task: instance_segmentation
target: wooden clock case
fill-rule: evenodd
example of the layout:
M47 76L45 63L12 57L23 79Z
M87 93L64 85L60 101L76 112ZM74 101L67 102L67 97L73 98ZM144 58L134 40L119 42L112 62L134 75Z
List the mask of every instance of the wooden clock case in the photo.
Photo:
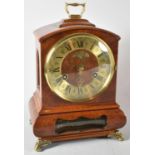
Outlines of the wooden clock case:
M77 139L95 137L102 137L111 135L116 132L116 130L124 126L126 122L126 118L119 106L116 102L116 86L117 66L118 46L119 36L113 33L100 28L96 28L95 25L84 19L67 19L58 23L46 26L37 30L34 32L36 39L36 52L37 74L37 88L34 94L29 103L31 119L34 135L42 140L56 141L60 141ZM90 101L81 103L72 103L64 100L59 97L52 92L48 86L44 74L44 69L45 59L49 51L54 44L62 38L73 33L87 33L95 35L104 40L109 46L112 49L116 65L116 70L113 77L112 81L108 87L103 93L99 95L94 99ZM61 121L68 122L70 121L75 123L82 118L90 120L96 120L102 117L106 117L106 124L102 127L98 128L91 128L91 125L85 129L81 128L83 127L74 130L70 130L69 127L63 132L57 132L56 127L57 122Z

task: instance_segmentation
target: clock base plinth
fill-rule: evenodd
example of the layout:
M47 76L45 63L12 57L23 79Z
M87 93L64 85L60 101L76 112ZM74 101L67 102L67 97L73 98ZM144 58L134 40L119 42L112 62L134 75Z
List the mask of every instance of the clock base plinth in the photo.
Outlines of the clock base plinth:
M48 146L52 142L58 142L63 141L80 139L98 137L105 137L114 138L119 140L123 140L123 138L121 134L116 130L122 127L126 124L126 118L124 114L117 104L115 103L111 104L107 104L101 103L100 105L96 105L92 106L87 104L87 107L79 110L74 108L73 108L71 112L71 108L68 108L70 111L66 111L66 109L61 109L59 113L56 109L53 113L42 113L42 110L39 105L40 105L40 101L36 94L31 98L30 103L30 111L31 117L30 119L32 123L33 131L35 136L39 138L39 140L36 144L35 149L37 151L41 151Z

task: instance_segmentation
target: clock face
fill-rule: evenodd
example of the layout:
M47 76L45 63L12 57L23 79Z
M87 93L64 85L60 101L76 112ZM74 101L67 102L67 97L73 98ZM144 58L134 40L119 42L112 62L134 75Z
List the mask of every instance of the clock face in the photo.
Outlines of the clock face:
M92 99L105 90L109 84L113 76L114 72L115 65L114 58L112 52L110 48L104 41L97 37L93 35L89 34L75 34L66 37L56 43L50 50L47 55L45 65L45 75L48 85L53 92L63 99L73 102L78 102L87 101Z

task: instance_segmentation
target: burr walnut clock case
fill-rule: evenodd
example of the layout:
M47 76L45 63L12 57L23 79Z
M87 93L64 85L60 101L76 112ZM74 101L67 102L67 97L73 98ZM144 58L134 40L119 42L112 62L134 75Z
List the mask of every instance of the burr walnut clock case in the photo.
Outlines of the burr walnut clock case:
M36 39L37 88L33 96L30 101L30 105L31 123L32 121L34 135L41 140L37 144L38 150L43 145L47 144L47 141L60 141L96 137L100 137L109 136L115 134L118 129L124 126L126 122L126 118L116 101L116 84L117 68L118 46L119 36L111 32L97 27L85 19L78 18L78 16L73 16L69 19L63 20L61 22L43 27L34 32Z

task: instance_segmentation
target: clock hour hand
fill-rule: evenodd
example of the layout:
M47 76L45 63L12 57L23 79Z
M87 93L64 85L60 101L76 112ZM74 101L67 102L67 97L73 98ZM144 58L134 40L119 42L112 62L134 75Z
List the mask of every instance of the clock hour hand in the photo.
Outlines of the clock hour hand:
M81 86L84 82L83 78L82 80L82 75L85 68L83 64L79 64L76 68L77 68L77 73L78 71L77 78L77 82L78 86Z

